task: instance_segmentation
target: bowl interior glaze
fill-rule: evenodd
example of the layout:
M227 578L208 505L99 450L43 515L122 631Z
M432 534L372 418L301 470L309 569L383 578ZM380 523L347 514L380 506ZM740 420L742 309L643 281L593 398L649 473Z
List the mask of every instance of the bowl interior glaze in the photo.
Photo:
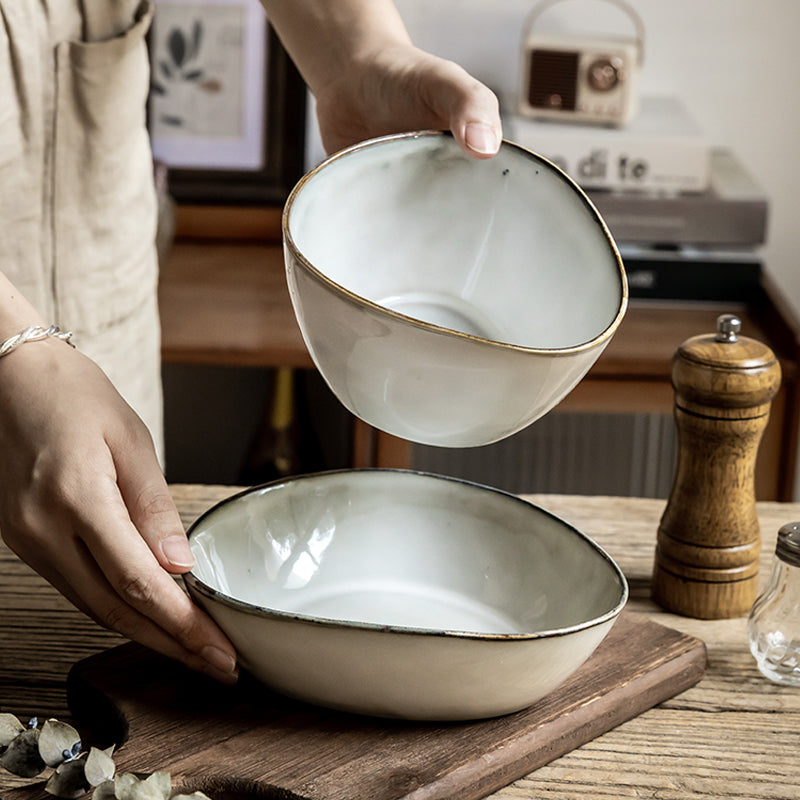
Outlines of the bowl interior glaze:
M191 574L224 601L254 613L328 624L464 636L535 637L581 629L617 615L627 595L625 580L613 561L585 536L561 520L515 496L464 481L406 471L384 470L346 470L301 477L249 491L213 509L194 525L189 538L197 563Z
M574 348L603 337L623 313L626 294L624 271L615 246L603 222L585 194L554 164L508 141L494 158L482 161L467 157L448 134L423 133L375 140L337 155L302 180L287 203L286 237L306 266L345 292L386 310L442 329L505 344L534 349L555 350Z

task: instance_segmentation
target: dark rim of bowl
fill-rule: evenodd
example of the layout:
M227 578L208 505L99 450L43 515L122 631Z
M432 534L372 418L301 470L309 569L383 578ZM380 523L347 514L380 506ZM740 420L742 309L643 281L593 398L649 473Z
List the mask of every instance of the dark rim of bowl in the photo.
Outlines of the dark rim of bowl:
M287 198L282 215L282 232L285 245L291 252L297 263L336 293L352 303L393 317L420 328L467 339L495 347L501 347L529 353L554 356L569 355L591 349L612 337L625 315L629 298L628 284L623 261L613 237L598 210L582 188L556 164L542 156L518 144L504 139L501 146L513 149L533 159L553 173L572 188L601 229L615 260L620 287L620 297L616 315L603 331L588 341L567 347L551 348L530 347L482 337L442 326L406 315L370 300L350 290L333 280L311 263L300 251L291 234L290 227L291 211L295 200L307 183L326 166L357 151L391 141L432 137L453 137L448 131L427 130L388 135L364 141L334 153L300 178Z
M512 493L468 480L416 470L388 468L356 468L331 470L289 477L245 489L218 502L201 514L188 528L186 537L190 540L207 519L229 504L251 495L300 481L338 475L371 474L404 474L461 484L473 490L492 493L529 507L564 526L590 546L609 565L616 576L620 587L620 596L614 607L597 617L569 626L528 633L489 633L427 628L343 620L302 614L268 608L237 599L208 585L191 571L182 576L189 589L232 608L260 617L322 626L328 628L361 629L411 635L441 636L454 638L490 641L531 640L563 636L601 625L617 617L627 603L629 592L628 583L621 569L602 547L572 525L556 515Z

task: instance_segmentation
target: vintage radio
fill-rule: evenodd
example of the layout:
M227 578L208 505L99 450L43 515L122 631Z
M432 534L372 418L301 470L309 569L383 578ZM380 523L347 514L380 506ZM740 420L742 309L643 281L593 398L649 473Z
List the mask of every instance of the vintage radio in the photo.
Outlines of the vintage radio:
M643 25L636 12L621 0L603 0L620 8L628 15L636 30L635 37L611 36L595 36L590 33L548 32L537 28L538 20L546 10L564 0L546 0L534 8L526 20L522 41L522 70L519 109L521 114L529 117L618 126L626 124L635 114L637 103L637 79L643 56Z

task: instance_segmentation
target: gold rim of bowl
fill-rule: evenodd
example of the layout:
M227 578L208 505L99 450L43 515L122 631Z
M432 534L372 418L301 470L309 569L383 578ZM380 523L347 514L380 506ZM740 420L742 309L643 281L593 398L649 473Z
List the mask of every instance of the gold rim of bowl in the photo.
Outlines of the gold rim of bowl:
M499 642L562 637L599 626L616 618L626 605L629 595L628 582L618 564L603 548L574 526L551 512L512 493L457 477L438 475L418 470L383 468L356 468L331 470L279 479L259 486L251 487L222 500L207 510L190 525L186 535L189 540L208 518L227 505L252 494L279 488L290 483L340 474L387 473L413 474L436 480L461 484L473 490L500 495L512 502L520 503L559 523L585 542L609 565L619 584L619 596L614 606L598 616L571 625L532 632L496 633L441 629L343 620L280 610L241 600L209 585L191 571L183 576L188 586L207 598L214 599L226 606L259 617L277 620L298 622L328 628L340 628L403 634Z
M573 189L589 211L593 219L599 226L614 257L620 286L620 299L616 314L610 324L598 335L583 343L567 347L549 348L531 347L478 336L442 326L409 316L370 300L337 283L316 267L303 255L293 239L290 228L291 211L295 200L309 181L328 165L355 152L389 141L430 137L452 137L447 131L415 131L388 135L364 141L336 152L307 173L297 182L286 201L282 216L282 230L284 241L297 263L334 291L351 302L417 327L439 333L463 338L487 345L536 354L551 355L569 355L591 349L612 337L626 313L629 296L627 279L623 262L616 244L605 222L597 209L581 187L557 165L540 155L511 141L503 139L502 146L514 149L532 158L553 172Z

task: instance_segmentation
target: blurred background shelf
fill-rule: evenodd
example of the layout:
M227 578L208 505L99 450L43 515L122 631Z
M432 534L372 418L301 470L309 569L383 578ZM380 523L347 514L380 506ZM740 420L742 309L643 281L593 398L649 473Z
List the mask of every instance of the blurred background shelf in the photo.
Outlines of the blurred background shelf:
M756 495L763 500L792 500L800 413L798 366L800 359L800 324L767 272L751 269L734 291L725 279L725 264L718 267L719 300L712 299L713 287L703 301L658 297L632 287L634 300L619 330L590 373L554 412L505 442L465 451L417 446L379 432L354 419L341 408L317 376L298 330L286 288L280 233L280 211L273 209L203 209L180 209L176 240L162 264L160 299L165 380L168 479L230 484L242 479L240 468L270 412L273 370L290 366L301 376L302 426L321 441L316 462L301 465L302 471L350 466L413 467L479 480L510 491L666 496L671 482L675 445L671 419L673 396L669 375L671 358L679 344L691 336L714 331L717 314L732 312L742 315L743 334L767 343L781 360L783 380L759 454Z

